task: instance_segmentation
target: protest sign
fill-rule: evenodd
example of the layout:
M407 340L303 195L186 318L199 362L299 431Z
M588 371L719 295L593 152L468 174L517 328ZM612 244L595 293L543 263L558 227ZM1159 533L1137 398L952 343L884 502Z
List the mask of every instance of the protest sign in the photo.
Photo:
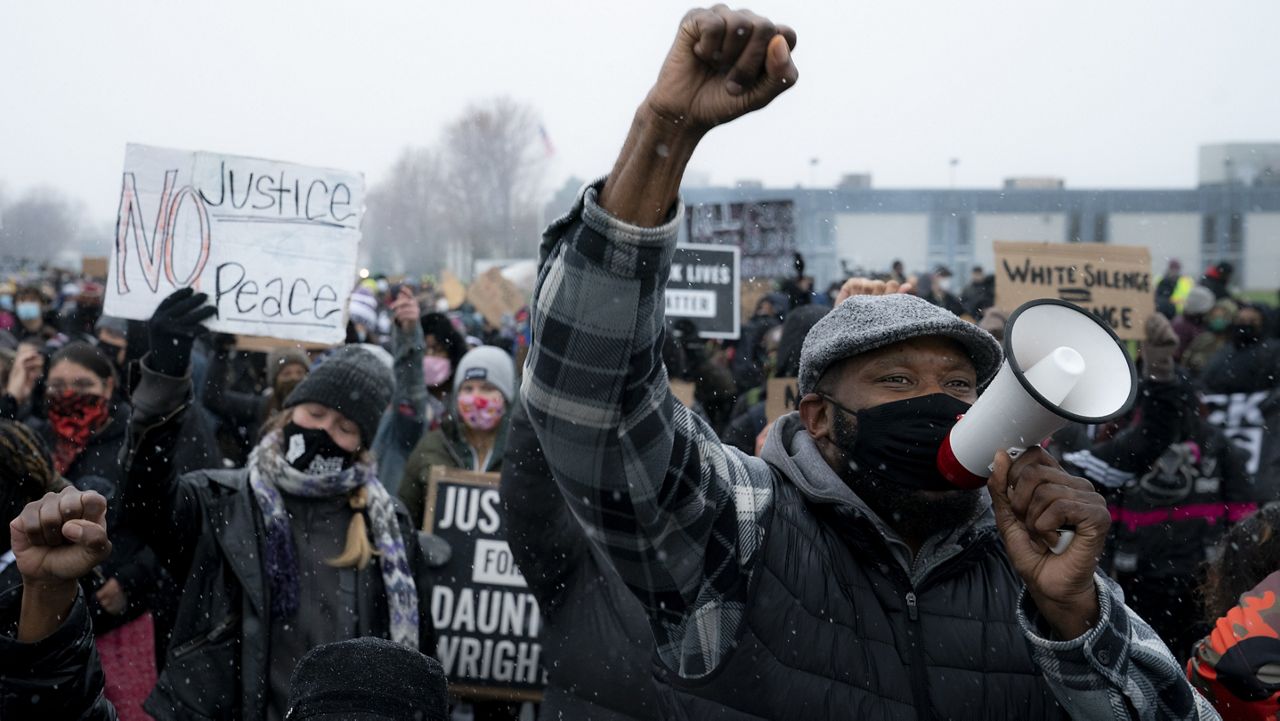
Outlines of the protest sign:
M1267 441L1266 430L1266 418L1263 408L1269 394L1266 390L1251 393L1205 394L1202 398L1208 413L1207 422L1222 430L1227 438L1247 453L1246 470L1251 476L1257 476L1261 467L1264 445Z
M126 149L114 245L109 266L104 314L139 320L148 319L160 301L176 289L189 286L208 294L219 315L207 324L215 331L332 344L345 339L346 303L354 279L364 202L364 180L360 174L207 152L164 149L131 144Z
M797 378L773 378L768 381L765 408L766 422L771 422L784 415L798 409L799 398Z
M449 309L456 309L462 305L465 301L467 296L467 289L459 279L448 269L441 270L439 289L447 302Z
M748 278L742 281L740 293L740 312L744 323L752 318L761 299L775 290L775 283L772 279Z
M1145 247L1087 243L1049 243L995 242L996 284L996 306L1009 313L1025 302L1041 298L1056 298L1074 303L1108 323L1121 339L1142 339L1144 322L1154 311L1154 301L1150 253Z
M739 249L730 246L688 244L676 246L665 296L666 317L671 318L689 318L695 323L701 338L736 339L740 336L741 318L740 314Z
M87 277L98 279L106 279L109 266L109 258L104 256L87 256L82 258L81 263L81 274Z
M517 287L503 276L500 268L493 267L476 277L466 295L467 302L471 303L492 327L501 328L504 315L512 315L528 304L529 298Z
M798 234L796 229L794 201L780 199L742 202L692 204L685 209L689 242L732 246L741 249L741 275L745 278L769 279L795 276L795 253L798 248Z
M502 525L497 476L436 467L429 476L423 528L447 542L452 550L448 563L437 570L431 601L431 615L437 636L436 656L449 679L450 691L460 697L538 701L546 681L541 662L541 613L513 559Z
M688 381L672 380L669 383L672 394L678 401L688 408L692 408L695 401L695 387L694 383Z

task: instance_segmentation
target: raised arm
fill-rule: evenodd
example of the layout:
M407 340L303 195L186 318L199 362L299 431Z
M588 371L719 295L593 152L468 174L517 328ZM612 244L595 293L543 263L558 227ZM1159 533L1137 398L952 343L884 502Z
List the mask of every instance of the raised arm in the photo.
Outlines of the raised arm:
M158 307L150 322L152 352L140 361L141 378L132 395L132 412L127 440L122 461L125 469L122 493L126 523L137 529L179 583L186 579L195 545L202 531L203 511L197 489L179 480L174 462L175 450L181 434L183 417L193 402L190 372L190 351L194 338L204 330L203 321L214 314L213 307L204 305L208 296L183 289L173 294Z
M721 445L712 430L671 397L660 353L664 323L664 291L682 212L676 197L682 173L700 137L713 127L763 106L794 83L798 74L789 56L795 33L746 11L697 10L686 15L656 83L636 113L628 138L609 178L585 190L572 211L546 231L533 312L533 340L521 394L549 465L571 510L650 613L660 657L685 677L710 673L737 635L737 621L722 608L745 602L750 570L772 499L772 474L766 465Z

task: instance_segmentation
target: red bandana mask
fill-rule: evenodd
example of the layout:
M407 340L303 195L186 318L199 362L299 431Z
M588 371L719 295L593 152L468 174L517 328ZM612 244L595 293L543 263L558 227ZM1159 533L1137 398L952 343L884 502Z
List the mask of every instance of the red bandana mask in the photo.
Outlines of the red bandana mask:
M60 395L48 397L47 415L54 434L54 465L59 474L65 473L85 447L89 439L106 421L108 414L108 399L104 396L69 391Z

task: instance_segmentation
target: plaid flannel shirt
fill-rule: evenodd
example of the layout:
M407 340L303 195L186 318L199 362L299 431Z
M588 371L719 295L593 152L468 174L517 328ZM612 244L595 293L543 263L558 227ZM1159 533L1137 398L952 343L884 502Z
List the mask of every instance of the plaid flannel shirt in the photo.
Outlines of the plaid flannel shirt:
M642 229L614 219L595 203L599 182L586 187L572 210L545 231L541 253L542 264L533 305L533 339L520 392L550 467L572 511L649 612L659 658L684 679L713 673L732 649L747 611L747 590L756 557L765 540L765 524L773 499L773 472L765 462L722 444L709 426L672 397L661 356L664 322L664 291L684 207L679 204L666 225ZM1060 702L1077 718L1217 718L1216 713L1191 688L1177 663L1146 624L1124 606L1118 589L1100 580L1101 621L1084 637L1059 643L1039 635L1033 609L1024 602L1019 617L1035 658Z

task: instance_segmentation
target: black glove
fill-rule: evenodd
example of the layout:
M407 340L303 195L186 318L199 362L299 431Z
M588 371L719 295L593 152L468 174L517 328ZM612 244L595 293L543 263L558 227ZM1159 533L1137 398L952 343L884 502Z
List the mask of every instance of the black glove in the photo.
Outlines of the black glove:
M208 298L206 293L196 293L190 288L182 288L170 295L158 306L148 324L151 351L147 366L152 370L165 375L181 377L187 374L191 356L191 349L195 338L208 330L202 323L217 314L216 307L204 305Z

